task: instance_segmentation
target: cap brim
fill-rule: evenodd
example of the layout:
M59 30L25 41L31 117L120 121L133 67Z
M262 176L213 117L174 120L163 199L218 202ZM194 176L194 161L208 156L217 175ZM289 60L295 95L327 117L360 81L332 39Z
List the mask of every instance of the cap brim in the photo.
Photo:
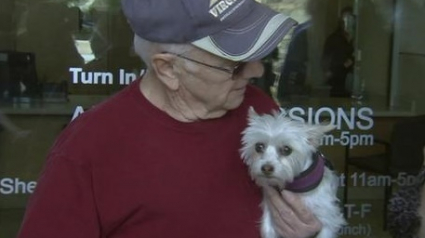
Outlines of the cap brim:
M297 22L291 18L280 13L274 11L267 7L260 4L256 4L252 11L248 16L238 23L230 28L192 42L192 44L200 48L218 56L224 58L234 61L255 61L263 58L273 51L293 26L297 24Z

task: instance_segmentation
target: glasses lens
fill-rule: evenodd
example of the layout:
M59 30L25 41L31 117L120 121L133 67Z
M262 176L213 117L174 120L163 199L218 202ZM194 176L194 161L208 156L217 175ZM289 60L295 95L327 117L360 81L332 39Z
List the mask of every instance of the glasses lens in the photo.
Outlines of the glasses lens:
M237 65L235 67L233 71L233 75L237 75L242 72L246 64L245 62L242 62Z

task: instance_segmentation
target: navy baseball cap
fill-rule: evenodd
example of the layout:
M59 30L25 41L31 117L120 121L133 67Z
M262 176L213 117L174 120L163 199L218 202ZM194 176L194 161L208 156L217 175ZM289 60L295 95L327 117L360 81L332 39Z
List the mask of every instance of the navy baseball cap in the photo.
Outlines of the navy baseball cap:
M273 51L283 38L296 23L293 19L253 0L122 0L122 9L134 33L146 40L159 43L190 43L217 56L234 61L254 61L263 58Z

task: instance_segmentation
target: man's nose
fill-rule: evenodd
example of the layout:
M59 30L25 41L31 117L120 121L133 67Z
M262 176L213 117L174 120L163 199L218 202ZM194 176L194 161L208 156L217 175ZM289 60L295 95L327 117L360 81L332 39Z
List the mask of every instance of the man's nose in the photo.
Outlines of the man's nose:
M241 73L241 78L249 79L254 78L259 78L263 75L264 71L264 69L263 65L261 61L254 61L252 62L247 62L244 68Z

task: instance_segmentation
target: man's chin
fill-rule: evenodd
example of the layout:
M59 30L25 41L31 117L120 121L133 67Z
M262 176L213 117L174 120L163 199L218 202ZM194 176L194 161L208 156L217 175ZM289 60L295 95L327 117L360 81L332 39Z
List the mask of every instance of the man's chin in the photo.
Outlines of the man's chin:
M238 108L242 103L244 99L244 94L242 93L243 94L235 93L237 94L230 95L230 96L225 104L225 108L229 110L232 110Z
M242 104L244 97L242 96L238 96L240 97L229 97L227 101L218 108L209 114L209 117L210 119L215 118L219 118L223 116L229 111L236 109Z
M239 100L234 99L236 100L234 101L229 102L225 105L225 109L228 110L233 110L237 108L242 104L243 100L243 98Z

